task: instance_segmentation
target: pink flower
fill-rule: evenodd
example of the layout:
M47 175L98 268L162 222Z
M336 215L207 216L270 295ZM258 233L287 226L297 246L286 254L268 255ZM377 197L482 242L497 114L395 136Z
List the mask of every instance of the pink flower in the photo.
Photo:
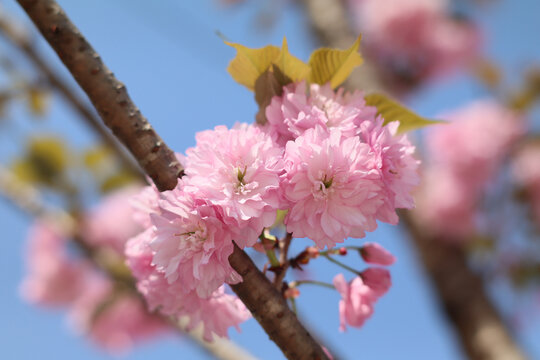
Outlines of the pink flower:
M431 159L430 166L425 173L422 187L418 195L418 209L416 213L419 219L431 231L446 238L456 240L465 239L475 231L477 223L478 204L490 180L496 175L512 146L524 130L522 119L517 114L490 100L486 100L473 103L445 116L452 122L432 127L427 135L427 152Z
M50 306L66 305L72 302L82 290L84 285L80 280L88 269L89 265L85 262L71 260L67 253L67 239L55 226L49 223L39 221L34 224L29 233L28 239L27 264L28 272L21 286L21 293L26 300L33 303Z
M196 137L197 143L196 147L187 150L186 167L187 183L193 185L197 194L219 208L223 216L223 221L239 234L235 239L240 247L253 246L264 228L272 225L275 221L276 211L280 206L280 176L283 171L282 154L283 150L276 146L270 137L258 128L247 124L241 124L230 130L223 126L219 126L214 129L198 133Z
M185 316L189 318L186 330L191 330L201 323L204 327L204 338L210 342L213 338L213 334L223 337L227 337L227 331L229 327L234 326L238 329L238 325L251 317L249 312L237 297L225 293L222 285L205 299L200 298L194 290L186 294L183 284L178 279L171 283L167 281L164 273L157 271L157 267L152 264L153 251L148 245L151 240L151 234L144 233L128 241L126 248L126 253L128 264L137 280L137 287L145 299L150 311L158 311L165 315L180 318Z
M453 18L448 14L449 10L445 0L348 0L357 25L357 30L364 35L364 53L375 64L382 78L400 92L425 80L444 74L461 66L474 58L479 51L481 37L479 29L470 22Z
M373 304L375 300L375 297L371 288L366 285L360 277L357 277L350 282L352 283L347 283L342 273L333 278L333 283L342 298L339 303L340 331L346 331L346 325L357 327L361 327L364 323L373 313Z
M360 276L362 279L364 284L372 290L372 294L378 298L384 295L388 291L391 286L391 278L390 273L387 269L381 268L369 268L361 272Z
M192 330L202 323L204 327L204 331L203 336L206 341L213 341L213 334L221 337L228 337L228 328L233 326L240 332L239 324L251 318L251 314L247 309L240 299L233 295L225 293L225 286L221 286L206 299L199 298L196 294L192 293L185 300L185 307L183 311L189 318L189 323L186 330Z
M518 114L491 100L484 100L474 102L462 108L446 114L440 117L450 121L450 123L433 126L427 136L427 148L433 163L443 165L449 168L472 188L481 187L492 177L512 145L524 131L523 120Z
M108 280L95 273L89 273L84 282L84 290L76 300L70 311L70 319L76 330L89 336L96 344L113 353L120 353L128 351L142 340L165 332L169 328L162 319L148 313L140 299L134 296L125 295L114 293L112 285Z
M411 194L420 182L418 171L419 161L413 157L415 148L405 135L395 136L400 122L392 122L383 127L383 118L379 117L371 121L364 121L359 124L363 141L371 147L371 161L369 167L377 171L384 185L382 197L385 203L379 208L376 216L379 220L397 225L398 217L395 211L396 208L405 208L410 209L414 207L414 200Z
M454 241L466 239L466 237L474 232L476 222L475 221L477 210L477 199L478 195L476 189L470 187L464 179L457 176L447 168L443 166L435 166L425 171L419 191L416 198L417 202L417 207L414 213L418 220L425 228L425 230L437 235L443 235L447 238L452 238Z
M89 245L97 247L107 247L112 249L119 254L123 254L126 241L133 236L142 231L141 226L136 223L133 218L133 209L129 202L133 196L141 191L139 187L129 187L118 191L104 198L99 205L87 214L85 216L81 230L84 235L86 241Z
M290 203L290 208L284 222L288 232L292 232L295 237L308 237L314 241L319 248L332 247L350 237L364 237L366 231L373 231L376 227L375 214L383 202L381 195L381 186L377 172L368 168L370 147L366 144L361 143L358 137L343 138L341 132L337 129L318 128L308 130L294 141L287 143L285 156L286 166L286 176L283 183L284 195Z
M268 122L263 128L274 137L281 146L285 146L286 142L295 139L307 130L319 126L340 129L344 137L351 137L357 135L358 131L356 124L366 120L375 120L376 108L366 106L363 94L357 91L352 94L344 94L343 87L334 93L329 83L323 86L315 84L310 85L309 94L306 90L306 85L304 81L286 86L282 96L273 98L270 105L266 109L266 115Z
M380 245L376 243L367 243L361 248L360 253L365 262L372 264L382 265L387 266L392 265L396 260L394 256Z
M241 277L229 265L228 258L233 250L233 235L228 226L224 224L217 207L191 193L177 189L163 194L167 199L160 201L160 206L163 210L163 214L151 214L151 220L155 228L154 237L149 245L155 252L153 259L158 271L163 272L170 284L178 279L182 285L185 293L195 290L202 297L207 297L225 282L233 284L241 281Z

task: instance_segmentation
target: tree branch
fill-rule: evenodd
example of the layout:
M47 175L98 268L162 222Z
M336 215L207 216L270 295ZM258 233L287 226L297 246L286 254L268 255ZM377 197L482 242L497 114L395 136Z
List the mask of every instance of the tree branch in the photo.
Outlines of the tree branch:
M426 238L420 229L411 221L407 212L401 210L400 219L409 233L427 273L436 291L443 310L457 333L463 347L470 359L477 360L520 360L525 358L519 347L512 338L504 322L491 302L484 290L482 280L468 267L465 253L457 247L449 245L440 239ZM343 0L301 0L304 6L314 31L325 46L347 48L357 37L349 23L346 9ZM369 63L364 63L361 67L363 71L353 73L347 84L349 88L367 90L384 89Z
M87 125L97 133L105 144L115 151L125 166L134 174L141 175L141 179L144 181L143 174L131 156L127 154L125 150L107 128L105 128L92 109L86 105L84 101L77 96L75 91L58 76L42 57L26 35L18 31L5 14L0 14L0 34L15 47L21 51L46 78L49 84L53 86L73 108L87 124Z
M155 132L130 99L124 85L118 81L102 62L99 56L54 0L17 0L88 96L105 123L124 144L139 162L141 166L152 179L160 191L173 189L177 183L177 179L183 172L173 153ZM265 330L287 356L291 359L327 359L327 356L290 310L281 295L274 289L269 281L254 265L250 258L237 246L230 258L231 265L239 274L243 275L243 283L233 285L233 289L254 315ZM287 329L294 329L293 333Z

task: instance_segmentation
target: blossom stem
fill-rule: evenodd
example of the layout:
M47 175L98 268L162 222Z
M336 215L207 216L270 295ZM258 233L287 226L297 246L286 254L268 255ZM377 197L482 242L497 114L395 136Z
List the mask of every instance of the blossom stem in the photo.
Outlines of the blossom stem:
M334 285L333 285L329 283L313 280L298 280L300 281L295 281L290 284L291 287L296 287L303 284L309 284L316 285L332 289L335 289Z
M266 250L266 254L269 260L272 267L279 267L280 265L280 263L273 249L268 249L270 250Z
M336 260L327 254L320 253L320 255L324 257L330 261L343 268L357 275L361 274L360 273L359 271L337 260Z

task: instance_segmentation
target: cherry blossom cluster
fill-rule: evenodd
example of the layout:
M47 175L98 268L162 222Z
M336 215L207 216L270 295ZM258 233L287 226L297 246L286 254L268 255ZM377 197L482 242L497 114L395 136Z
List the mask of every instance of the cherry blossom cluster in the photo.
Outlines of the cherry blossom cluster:
M357 30L364 35L365 55L370 58L379 69L380 75L392 85L405 88L454 69L469 61L478 53L481 37L478 30L472 23L460 18L452 17L449 13L448 1L442 0L349 0L349 5L357 25Z
M187 150L185 156L178 156L185 169L185 175L174 190L159 193L154 187L147 187L133 201L137 219L146 230L129 240L125 250L128 264L137 280L137 286L151 309L170 316L190 318L190 327L203 323L206 338L211 340L213 335L226 336L228 327L236 326L250 316L239 300L223 291L223 284L234 284L243 280L229 264L228 259L236 246L242 249L256 246L264 230L275 224L277 210L285 210L284 227L294 237L309 237L319 249L330 248L350 237L361 238L377 228L377 220L394 224L398 222L395 208L412 208L411 192L419 180L417 173L418 161L413 158L414 149L405 135L397 135L398 122L386 124L373 107L367 106L362 93L345 94L342 89L336 92L328 85L311 85L301 82L284 87L282 96L275 96L266 110L267 123L263 125L236 124L232 129L221 126L196 134L196 146ZM338 283L341 294L353 294L342 281ZM384 292L370 291L371 297L368 307ZM351 320L352 326L360 322Z
M492 182L514 143L524 132L524 122L520 115L491 100L482 100L470 104L453 112L442 116L451 122L431 128L427 136L427 153L431 161L425 171L421 190L417 197L418 206L416 212L425 227L438 234L444 234L453 239L463 239L473 234L480 220L479 203L488 185Z

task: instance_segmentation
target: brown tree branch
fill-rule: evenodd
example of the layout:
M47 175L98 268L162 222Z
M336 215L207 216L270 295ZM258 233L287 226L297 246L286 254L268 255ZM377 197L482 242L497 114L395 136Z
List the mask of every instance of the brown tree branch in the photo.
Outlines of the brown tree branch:
M127 169L129 169L133 174L141 175L141 179L144 181L143 174L131 156L127 154L125 150L116 139L109 130L105 128L100 120L91 108L87 106L85 102L77 96L75 91L58 76L39 53L30 40L23 32L17 31L17 27L9 20L5 14L0 14L0 34L15 47L21 51L45 77L50 85L56 89L88 125L92 129L97 133L105 144L115 151Z
M262 324L268 324L264 328L269 337L279 346L287 358L292 360L327 359L326 355L319 344L312 337L298 320L296 316L289 308L285 300L255 265L246 253L235 245L235 249L229 260L231 265L243 278L243 282L231 286L235 292L242 299L257 321ZM260 284L254 287L249 284Z
M177 179L183 172L173 153L155 132L130 99L124 85L118 81L102 62L99 56L54 0L17 0L88 96L105 123L124 144L139 162L141 166L152 179L160 191L173 189L177 183ZM288 307L281 295L274 289L269 281L254 265L245 252L236 247L230 258L231 264L236 271L243 276L243 282L233 286L233 289L252 312L265 330L287 356L291 359L328 359L320 346L303 327Z
M482 280L467 266L466 255L462 250L439 239L429 238L411 221L407 212L401 211L400 219L410 235L426 271L436 291L442 308L458 335L462 346L470 359L477 360L520 360L525 358L519 347L513 339L503 320L491 302L484 289ZM347 12L342 0L302 0L314 31L324 46L347 48L357 37L348 21ZM367 90L384 89L369 63L363 63L364 71L355 72L346 84L349 88Z

